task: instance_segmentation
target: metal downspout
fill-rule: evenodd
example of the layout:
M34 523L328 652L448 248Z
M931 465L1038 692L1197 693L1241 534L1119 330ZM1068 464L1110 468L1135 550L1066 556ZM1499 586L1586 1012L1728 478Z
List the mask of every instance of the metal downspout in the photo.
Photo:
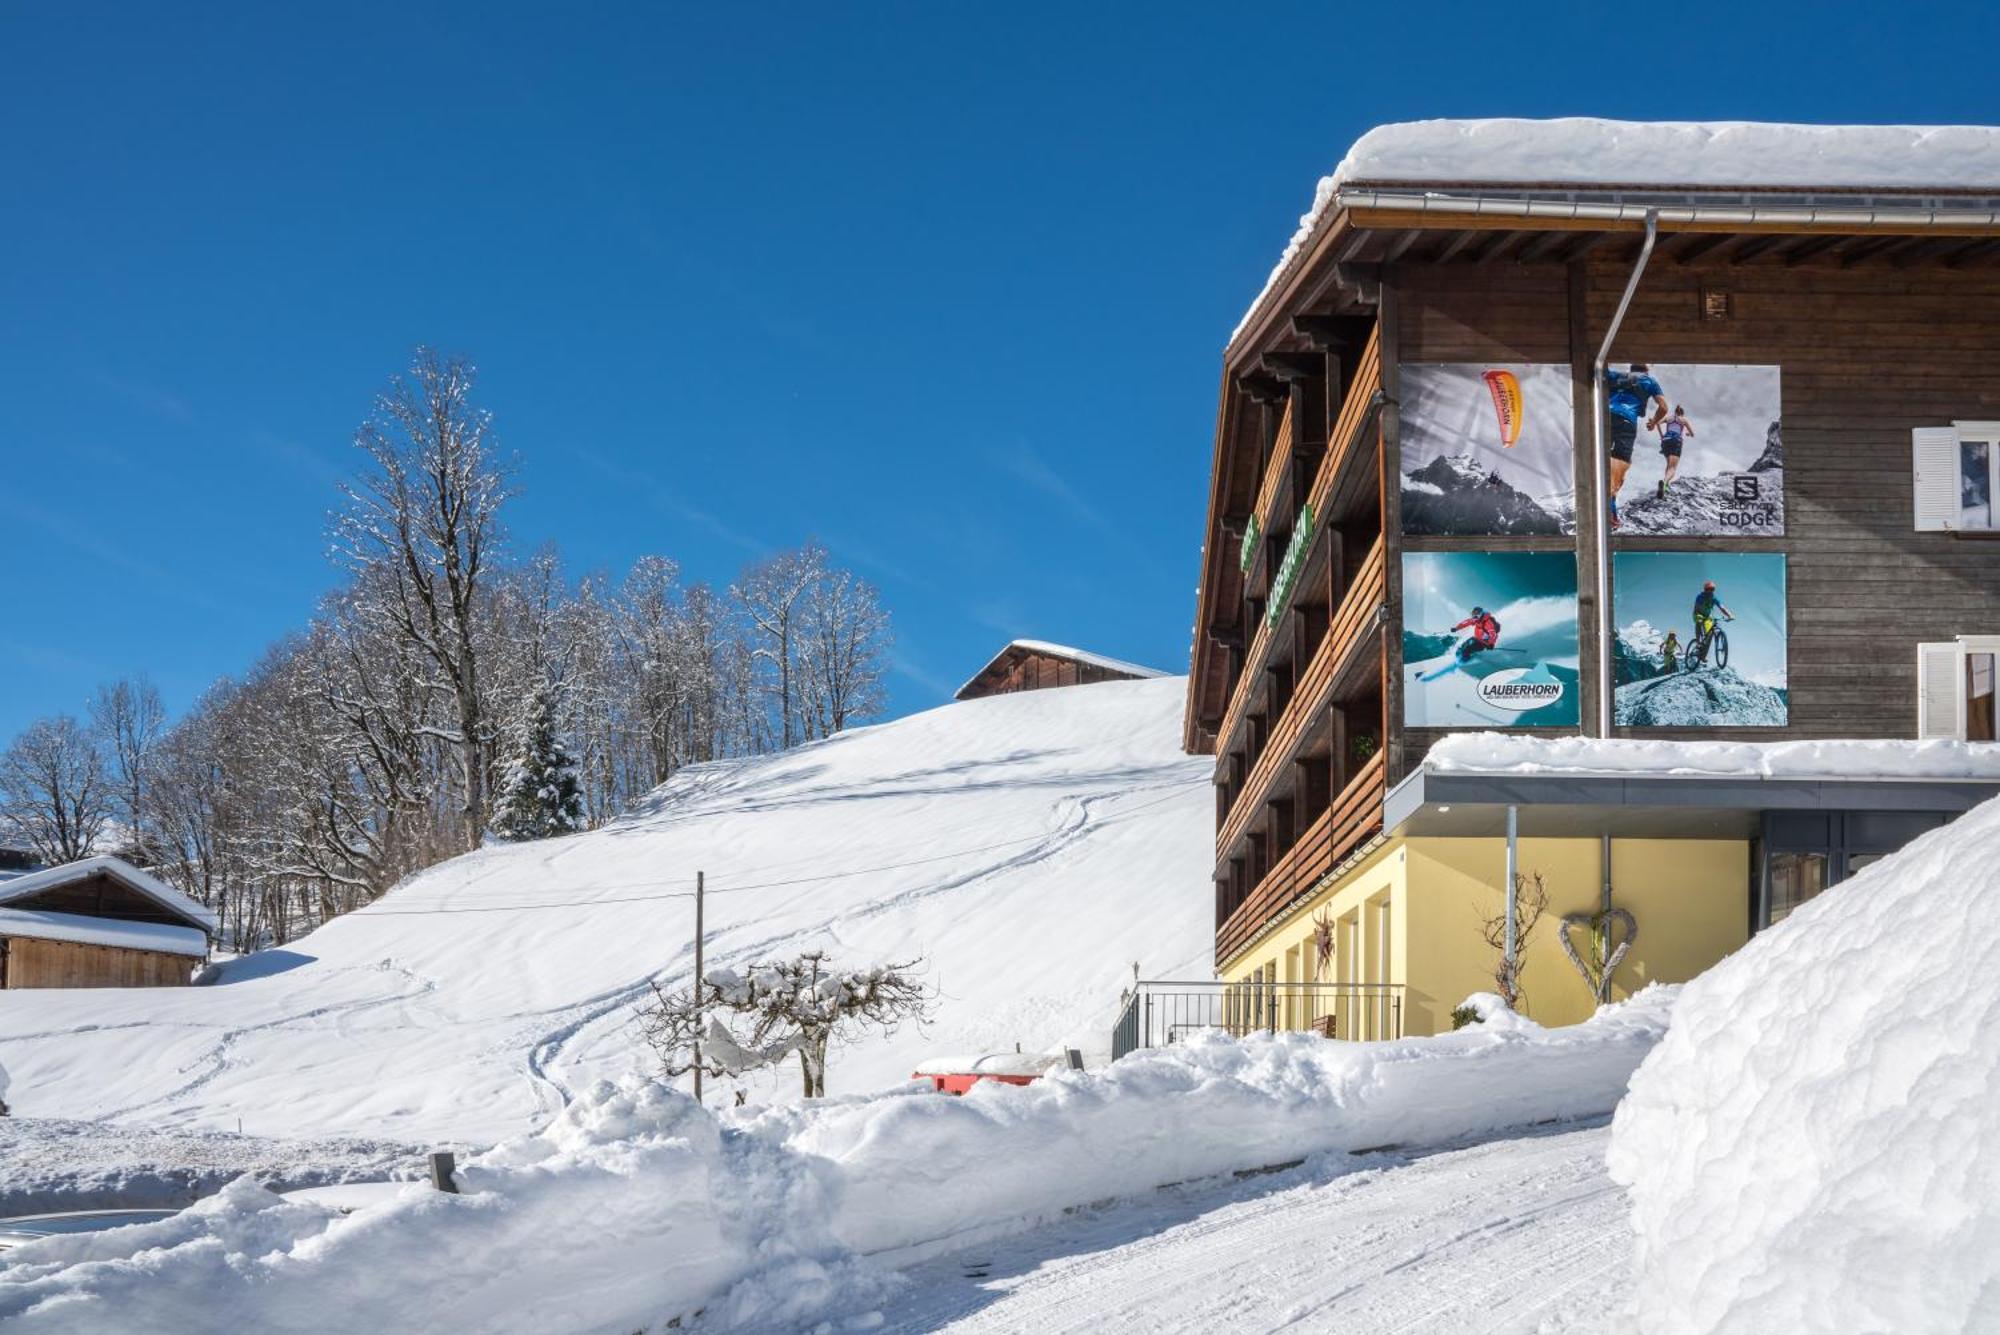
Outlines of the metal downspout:
M1610 548L1608 514L1608 466L1604 437L1604 377L1609 354L1638 285L1646 269L1657 238L1658 211L1650 208L1644 216L1645 232L1643 245L1592 367L1592 429L1596 514L1594 518L1598 704L1598 737L1610 738L1613 725L1613 685L1612 681Z

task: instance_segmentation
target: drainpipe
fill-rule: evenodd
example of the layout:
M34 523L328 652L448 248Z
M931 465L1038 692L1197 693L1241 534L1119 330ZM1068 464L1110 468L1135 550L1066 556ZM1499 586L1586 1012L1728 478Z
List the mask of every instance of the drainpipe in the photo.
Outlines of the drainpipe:
M1610 738L1613 725L1613 698L1611 636L1610 546L1608 516L1608 466L1604 438L1604 377L1609 354L1638 285L1646 269L1657 238L1659 211L1650 208L1644 216L1644 242L1592 367L1592 426L1596 513L1594 520L1596 561L1595 566L1598 699L1598 737Z

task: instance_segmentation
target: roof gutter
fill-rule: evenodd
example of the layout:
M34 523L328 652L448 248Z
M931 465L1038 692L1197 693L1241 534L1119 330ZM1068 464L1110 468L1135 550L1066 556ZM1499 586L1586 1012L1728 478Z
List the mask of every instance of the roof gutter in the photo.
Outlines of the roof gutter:
M1324 217L1329 218L1342 211L1380 209L1455 217L1484 216L1545 220L1593 221L1643 226L1649 216L1667 225L1694 226L1739 225L1789 225L1812 229L1921 230L1940 228L2000 228L2000 210L1893 207L1791 207L1629 204L1418 192L1414 193L1343 189L1336 192Z

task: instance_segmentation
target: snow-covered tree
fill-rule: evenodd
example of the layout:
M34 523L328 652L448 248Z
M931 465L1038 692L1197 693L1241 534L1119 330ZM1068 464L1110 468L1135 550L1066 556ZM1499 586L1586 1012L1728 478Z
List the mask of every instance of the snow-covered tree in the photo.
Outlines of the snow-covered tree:
M810 590L823 577L827 561L825 549L810 540L798 550L779 553L746 567L731 591L756 633L756 658L769 664L775 675L775 691L781 748L789 748L801 739L799 677L803 604Z
M826 737L842 730L851 722L869 717L882 707L882 681L886 671L890 637L887 613L882 609L876 588L852 572L822 565L804 599L801 626L803 690L808 737Z
M558 688L554 682L545 680L532 695L502 780L496 804L494 824L496 831L509 839L530 840L583 830L587 825L582 786L575 759L558 731Z
M124 679L99 687L91 705L91 725L99 745L104 749L116 798L117 818L125 825L124 837L143 854L149 850L146 828L147 801L158 746L166 726L166 713L157 689L143 676L135 681Z
M58 864L89 856L113 813L114 798L100 752L88 730L70 715L60 715L32 722L0 756L0 821L8 838L21 841L45 863Z
M805 1098L823 1097L830 1045L871 1026L889 1034L906 1021L921 1022L930 1015L934 1000L914 974L918 961L844 970L830 966L824 951L810 951L788 960L753 963L741 972L729 968L708 971L698 993L693 988L671 993L654 983L654 1002L640 1011L644 1035L670 1079L699 1068L711 1075L740 1075L798 1054Z
M336 551L353 573L365 613L380 618L423 652L435 671L435 685L453 705L446 727L434 729L454 747L458 765L462 848L476 847L486 826L490 730L481 678L489 647L480 630L502 533L500 512L511 491L506 468L496 455L490 414L471 403L475 371L469 363L419 347L408 377L395 377L355 439L369 461L362 477L341 487L347 502L334 523Z

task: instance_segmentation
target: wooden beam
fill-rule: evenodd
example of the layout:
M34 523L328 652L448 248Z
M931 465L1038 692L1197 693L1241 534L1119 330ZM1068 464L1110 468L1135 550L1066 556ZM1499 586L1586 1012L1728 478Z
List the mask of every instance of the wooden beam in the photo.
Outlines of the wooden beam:
M1519 258L1519 262L1525 264L1539 261L1567 245L1572 239L1570 234L1558 231L1550 231L1538 237L1525 248Z
M1836 254L1852 246L1863 238L1854 236L1827 236L1794 246L1785 253L1784 262L1787 267L1797 267L1819 258Z
M1325 374L1325 357L1319 353L1289 352L1269 352L1261 356L1260 365L1263 372L1280 381L1291 384L1319 378Z
M1480 251L1473 261L1481 265L1492 263L1523 238L1531 234L1518 231L1503 231L1496 234L1494 242Z
M1924 237L1891 236L1884 238L1872 239L1866 243L1847 250L1839 261L1842 269L1851 268L1871 260L1883 258L1910 245L1924 241Z
M1569 247L1554 258L1566 263L1573 262L1616 243L1628 242L1630 238L1626 234L1614 232L1601 232L1592 234L1588 233L1578 236Z
M1671 256L1675 263L1685 266L1707 257L1715 256L1737 243L1745 239L1743 235L1726 233L1705 235L1689 233L1683 235L1699 237L1694 241L1677 245Z
M1407 229L1395 237L1389 245L1382 259L1383 264L1392 264L1399 260L1419 238L1426 234L1418 229Z
M1725 262L1732 265L1739 265L1761 256L1774 253L1779 254L1806 239L1797 235L1772 234L1745 238L1729 252Z
M1976 243L1971 246L1952 255L1944 261L1943 267L1950 269L1960 269L1985 260L2000 250L2000 239L1994 239Z
M1453 260L1475 239L1483 237L1484 233L1466 228L1455 233L1433 262L1444 263Z
M1918 246L1902 250L1890 261L1895 268L1906 268L1972 247L1967 245L1963 238L1939 238Z
M1337 263L1333 270L1334 285L1344 292L1350 293L1357 304L1371 306L1379 303L1381 284L1381 271L1379 266L1347 263Z
M1288 391L1282 383L1267 375L1256 373L1237 376L1237 384L1245 395L1261 405L1274 406L1283 404L1288 397Z

